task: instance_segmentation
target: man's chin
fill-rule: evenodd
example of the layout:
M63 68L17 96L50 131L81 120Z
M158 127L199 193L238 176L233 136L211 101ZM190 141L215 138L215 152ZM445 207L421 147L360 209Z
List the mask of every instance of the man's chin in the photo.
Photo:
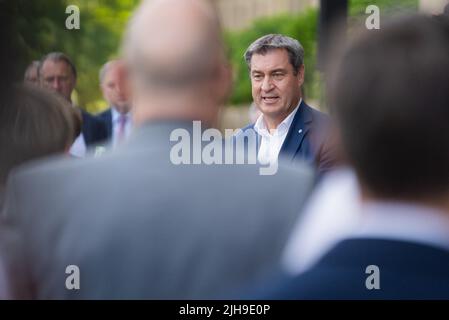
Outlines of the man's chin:
M260 110L264 115L269 116L276 116L280 111L280 107L276 105L267 105L263 104L262 106L261 104Z
M127 104L117 104L119 103L115 104L116 108L116 110L120 113L126 113L130 110L130 106Z

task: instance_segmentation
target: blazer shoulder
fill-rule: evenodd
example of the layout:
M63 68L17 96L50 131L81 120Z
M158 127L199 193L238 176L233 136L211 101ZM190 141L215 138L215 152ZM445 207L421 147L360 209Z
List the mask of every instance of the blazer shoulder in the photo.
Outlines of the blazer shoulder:
M111 110L109 107L108 109L96 115L96 117L100 119L105 120L110 117L111 117L112 113L111 115Z
M331 120L331 117L327 114L313 107L304 103L305 108L309 111L312 117L312 120L317 122L320 123L326 124L330 124Z

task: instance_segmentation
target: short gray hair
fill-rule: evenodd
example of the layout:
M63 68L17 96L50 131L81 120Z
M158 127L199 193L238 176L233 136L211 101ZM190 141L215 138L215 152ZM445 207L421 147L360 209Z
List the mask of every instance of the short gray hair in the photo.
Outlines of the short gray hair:
M99 72L99 81L100 85L101 85L107 72L109 71L110 67L119 61L120 60L113 60L106 62L101 68Z
M54 61L64 61L70 68L73 75L76 80L77 76L77 73L76 68L74 64L70 58L65 54L61 52L53 52L46 54L40 61L40 63L38 69L38 74L40 78L41 70L43 65L47 60Z
M290 63L292 66L295 73L296 74L301 66L304 62L304 50L302 46L299 41L290 37L284 35L278 34L268 34L256 40L249 46L244 55L244 58L249 68L251 68L251 61L253 54L264 54L271 50L278 49L283 49L287 50L289 58Z

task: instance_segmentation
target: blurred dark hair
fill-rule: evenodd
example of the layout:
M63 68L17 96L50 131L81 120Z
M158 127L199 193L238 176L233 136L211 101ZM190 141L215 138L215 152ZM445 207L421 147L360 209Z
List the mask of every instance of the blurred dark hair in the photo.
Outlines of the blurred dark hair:
M442 195L449 190L449 34L446 21L420 16L414 16L399 19L391 23L384 23L380 30L366 31L351 44L342 56L331 74L329 86L329 98L339 121L344 146L348 156L357 173L362 184L371 192L384 198L409 199L423 198Z
M2 153L0 161L0 186L5 183L10 170L14 167L26 161L57 153L64 153L73 142L76 136L75 112L70 104L56 94L32 85L23 84L12 87L12 92L8 98L0 101L0 149Z

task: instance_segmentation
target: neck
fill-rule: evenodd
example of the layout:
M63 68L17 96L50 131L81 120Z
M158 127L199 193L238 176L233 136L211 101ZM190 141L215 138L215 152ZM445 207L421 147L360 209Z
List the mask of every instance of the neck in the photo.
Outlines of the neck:
M140 103L137 101L133 108L132 116L133 118L133 123L137 126L149 121L156 121L160 120L169 121L201 121L206 126L215 127L217 123L217 114L218 110L217 106L209 104L205 101L196 101L194 104L192 101L180 100L172 97L167 99L153 99L149 102Z
M285 117L281 119L275 119L268 117L264 115L264 117L263 119L268 130L276 130L279 125L286 117Z
M118 113L122 115L124 115L128 114L129 110L130 109L119 109L112 105L112 108Z

